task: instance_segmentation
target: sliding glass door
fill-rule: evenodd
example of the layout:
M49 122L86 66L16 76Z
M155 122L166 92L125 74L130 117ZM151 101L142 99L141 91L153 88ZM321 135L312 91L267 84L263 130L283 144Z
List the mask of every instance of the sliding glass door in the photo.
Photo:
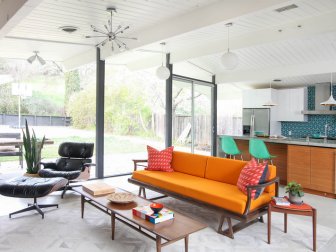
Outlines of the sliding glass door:
M178 78L173 78L173 95L172 99L173 103L172 107L173 115L173 144L176 150L179 150L194 153L199 153L209 155L211 154L211 131L212 127L211 114L211 95L213 86L209 84L193 80Z

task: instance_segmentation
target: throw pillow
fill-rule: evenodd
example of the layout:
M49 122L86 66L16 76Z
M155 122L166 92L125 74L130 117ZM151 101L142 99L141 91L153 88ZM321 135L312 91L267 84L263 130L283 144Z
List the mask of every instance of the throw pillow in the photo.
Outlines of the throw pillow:
M247 194L247 186L250 185L256 185L264 182L267 180L268 170L268 162L258 163L256 159L252 158L252 160L247 163L241 171L240 175L238 179L237 186L240 190L246 194ZM255 189L251 191L251 195L252 199L257 199L260 195L262 193L263 189Z
M174 146L168 147L168 148L161 151L149 146L147 146L148 158L148 166L145 170L157 171L172 172L174 171L171 167L172 156L173 152Z

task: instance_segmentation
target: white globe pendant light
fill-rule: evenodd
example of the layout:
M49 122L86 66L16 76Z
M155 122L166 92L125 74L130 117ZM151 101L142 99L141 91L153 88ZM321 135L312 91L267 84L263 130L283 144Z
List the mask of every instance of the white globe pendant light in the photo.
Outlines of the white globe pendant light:
M157 77L161 80L167 80L170 76L170 71L167 67L163 65L164 63L164 56L163 58L164 54L163 48L165 45L165 43L163 42L161 43L162 47L162 64L158 69L157 67L156 73Z
M226 53L221 56L221 61L226 70L232 70L236 68L239 62L239 58L238 57L235 53L231 52L230 53L229 34L229 29L233 24L231 23L226 24L227 28L228 26L228 48Z
M167 80L170 76L170 72L168 68L162 65L162 67L161 65L158 69L157 67L156 73L157 77L162 80Z

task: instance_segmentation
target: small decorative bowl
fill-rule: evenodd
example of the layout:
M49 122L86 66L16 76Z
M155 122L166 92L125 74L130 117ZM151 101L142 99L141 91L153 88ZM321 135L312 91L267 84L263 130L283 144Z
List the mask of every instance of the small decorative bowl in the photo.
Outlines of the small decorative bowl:
M153 203L151 204L150 205L151 209L153 210L154 214L158 214L163 208L163 204L157 203Z

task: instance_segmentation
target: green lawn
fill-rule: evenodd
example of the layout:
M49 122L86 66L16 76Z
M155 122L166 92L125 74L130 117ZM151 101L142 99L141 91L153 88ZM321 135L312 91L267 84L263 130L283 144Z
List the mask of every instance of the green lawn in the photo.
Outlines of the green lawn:
M127 153L131 153L145 151L146 145L139 143L135 143L129 139L121 136L113 136L105 136L105 154ZM91 142L95 143L95 138L89 137L84 137L72 136L74 137L58 138L53 138L54 144L50 145L46 145L43 147L42 154L42 159L50 159L58 157L58 147L60 143L68 141L81 142ZM18 160L18 157L1 157L0 162L13 161Z

